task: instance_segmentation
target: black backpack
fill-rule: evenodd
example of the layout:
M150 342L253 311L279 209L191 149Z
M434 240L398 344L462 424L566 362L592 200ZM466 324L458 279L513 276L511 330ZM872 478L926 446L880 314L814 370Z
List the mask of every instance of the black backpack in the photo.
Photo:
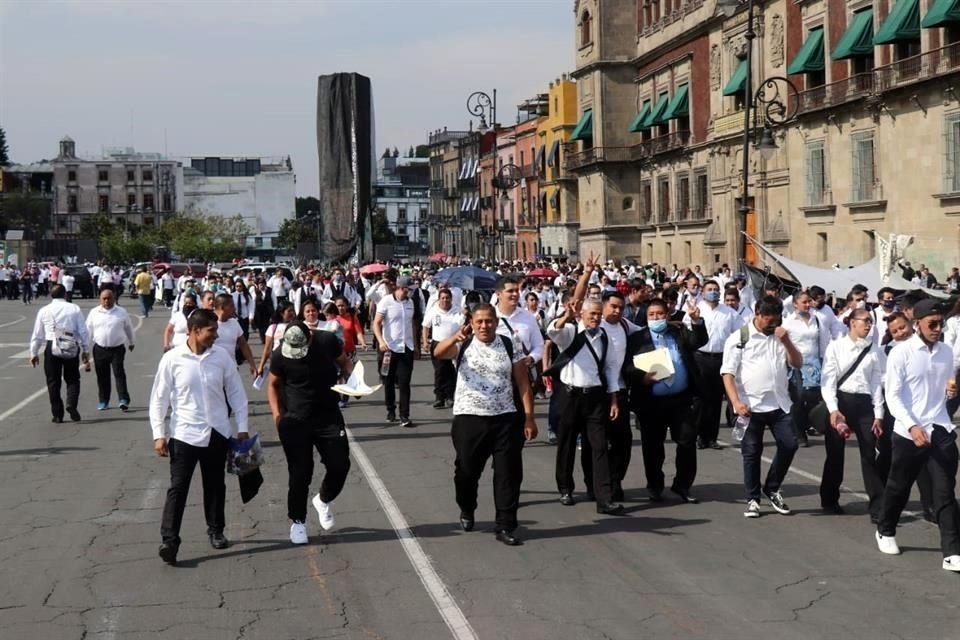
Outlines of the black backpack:
M518 387L513 379L513 361L514 353L512 340L508 337L501 334L497 334L503 344L509 360L511 364L511 384L513 392L514 404L517 412L521 417L525 416L525 412ZM456 368L459 371L464 354L468 348L472 343L474 336L470 335L462 344L455 361Z

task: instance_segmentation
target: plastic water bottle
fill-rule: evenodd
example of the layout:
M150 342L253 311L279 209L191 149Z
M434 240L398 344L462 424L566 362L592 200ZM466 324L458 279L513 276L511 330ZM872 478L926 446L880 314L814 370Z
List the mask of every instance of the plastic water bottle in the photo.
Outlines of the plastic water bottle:
M390 372L390 368L392 353L389 349L383 354L380 369L380 375L384 377L388 376Z
M850 438L852 432L848 425L845 422L841 421L836 424L836 429L842 439L846 440Z
M742 441L746 430L750 422L750 416L738 416L733 426L732 433L733 438L738 442Z

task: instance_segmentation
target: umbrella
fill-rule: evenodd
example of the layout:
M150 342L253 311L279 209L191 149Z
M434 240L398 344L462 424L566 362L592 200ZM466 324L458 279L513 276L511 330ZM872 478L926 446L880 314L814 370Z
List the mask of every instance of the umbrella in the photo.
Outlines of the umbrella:
M385 272L390 269L385 265L380 263L373 263L364 266L360 268L360 273L364 275L371 275Z
M448 258L448 254L444 252L437 252L428 257L428 261L435 262L440 262L444 261Z
M434 277L435 282L467 290L487 290L494 289L499 276L495 273L473 266L463 266L444 269L438 272Z
M558 276L558 272L557 272L552 269L544 267L540 267L542 268L537 268L530 271L526 274L528 277L547 278L554 278Z

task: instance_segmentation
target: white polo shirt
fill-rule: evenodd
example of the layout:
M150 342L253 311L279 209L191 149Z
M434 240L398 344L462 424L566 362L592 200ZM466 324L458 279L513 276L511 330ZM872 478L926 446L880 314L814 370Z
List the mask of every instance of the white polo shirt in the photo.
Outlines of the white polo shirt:
M422 328L431 328L431 340L437 342L443 341L457 333L464 322L464 317L458 308L452 305L449 311L443 311L439 305L429 307L422 322Z
M383 316L382 335L389 349L396 353L402 353L407 349L413 350L415 345L413 333L413 318L414 308L412 300L408 298L402 301L397 300L395 294L388 294L377 303L377 316Z
M236 318L232 317L226 321L218 321L218 336L214 344L223 348L232 355L235 352L239 338L243 336L243 330Z

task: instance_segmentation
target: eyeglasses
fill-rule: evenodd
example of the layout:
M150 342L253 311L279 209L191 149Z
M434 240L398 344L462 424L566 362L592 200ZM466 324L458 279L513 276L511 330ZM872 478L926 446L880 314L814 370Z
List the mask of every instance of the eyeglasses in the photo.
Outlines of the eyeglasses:
M930 329L938 329L942 327L944 323L942 320L932 320L927 322L927 327Z

